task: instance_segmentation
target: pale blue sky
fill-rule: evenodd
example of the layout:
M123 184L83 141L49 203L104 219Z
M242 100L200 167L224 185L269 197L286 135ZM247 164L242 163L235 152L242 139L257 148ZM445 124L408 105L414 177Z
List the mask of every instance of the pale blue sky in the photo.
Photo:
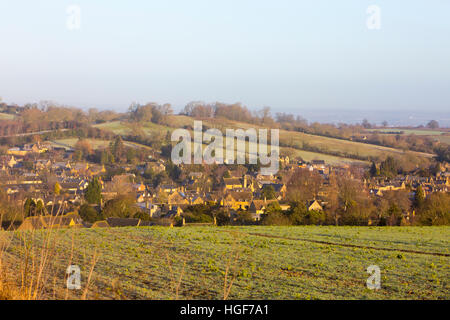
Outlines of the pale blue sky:
M450 0L314 0L309 1L289 0L268 1L232 0L223 1L203 0L126 1L0 0L0 96L4 101L21 103L48 100L85 108L93 107L125 110L132 101L170 103L177 109L194 100L233 102L240 101L252 109L269 106L275 111L293 112L348 109L367 110L433 110L449 114L450 105ZM81 9L81 30L69 31L66 27L67 5L78 4ZM368 30L366 26L366 8L373 3L381 7L381 30Z

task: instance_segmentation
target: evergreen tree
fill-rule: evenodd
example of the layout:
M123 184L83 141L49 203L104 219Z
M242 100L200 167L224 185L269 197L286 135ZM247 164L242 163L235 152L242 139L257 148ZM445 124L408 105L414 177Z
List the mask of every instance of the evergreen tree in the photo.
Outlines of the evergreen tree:
M268 200L271 200L276 198L276 193L273 186L269 185L270 186L264 186L264 187L261 194L262 194L262 197Z
M96 177L91 180L86 189L85 196L86 201L91 204L100 204L102 197L101 193L102 189L101 183L97 177Z
M379 175L379 171L377 167L376 166L375 162L372 162L372 165L370 169L370 173L371 177L374 177Z
M117 136L114 141L110 143L110 150L115 160L117 160L119 163L120 161L124 157L125 151L125 147L122 138L119 136Z
M388 156L385 161L382 162L380 166L380 174L386 177L392 178L398 174L399 168L398 162L392 157Z
M25 217L28 217L34 215L35 213L36 204L34 200L30 198L27 198L24 204L24 209Z
M425 195L423 189L421 185L420 184L417 188L414 198L414 207L418 209L422 208L424 203L425 197Z

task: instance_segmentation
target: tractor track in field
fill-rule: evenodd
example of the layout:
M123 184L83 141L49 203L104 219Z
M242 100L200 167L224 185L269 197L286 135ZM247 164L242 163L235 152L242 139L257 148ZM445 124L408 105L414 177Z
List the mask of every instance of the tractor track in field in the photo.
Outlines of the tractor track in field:
M287 240L302 241L321 244L337 246L346 247L375 250L382 251L395 251L409 253L428 255L439 256L450 257L450 254L445 253L433 252L420 251L414 250L404 249L386 248L369 246L350 244L339 243L335 242L331 242L318 240L299 238L286 237L282 236L270 235L259 233L245 233L249 235L264 237L269 238L285 239Z

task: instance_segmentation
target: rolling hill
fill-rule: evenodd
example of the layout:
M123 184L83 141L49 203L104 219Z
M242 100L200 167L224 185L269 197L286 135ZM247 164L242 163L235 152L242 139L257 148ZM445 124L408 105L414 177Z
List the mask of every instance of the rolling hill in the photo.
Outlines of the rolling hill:
M371 158L383 159L387 156L401 157L406 156L411 158L428 159L432 157L432 154L409 151L358 142L320 136L298 132L284 130L280 130L280 138L281 154L286 154L290 156L303 158L305 161L316 160L324 160L329 163L333 164L338 163L344 163L367 164L367 160ZM149 135L170 132L177 128L192 128L194 119L190 117L178 115L172 115L167 122L171 125L156 124L149 122L143 124L142 129L144 133ZM226 128L241 129L253 128L258 129L263 127L241 122L233 121L225 119L211 119L202 119L204 128L217 128L224 132ZM129 123L117 121L94 125L96 127L114 132L114 133L123 135L130 134L133 130Z

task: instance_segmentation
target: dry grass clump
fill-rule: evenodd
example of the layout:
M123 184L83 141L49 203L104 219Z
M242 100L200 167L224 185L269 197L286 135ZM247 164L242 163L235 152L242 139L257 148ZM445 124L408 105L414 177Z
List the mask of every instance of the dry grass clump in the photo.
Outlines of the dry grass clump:
M57 246L60 241L57 229L58 220L64 208L60 207L57 213L50 218L47 229L24 231L12 231L0 232L0 300L39 300L50 297L57 299L69 299L69 294L68 290L60 285L62 277L66 270L58 270L56 260L63 258L58 251ZM81 299L86 299L88 294L89 286L98 258L97 252L95 251L89 271L89 275L84 290L81 290ZM74 229L72 235L72 245L68 261L68 265L72 264L72 260L74 255ZM21 253L14 256L8 253L9 247L14 247L14 250Z

